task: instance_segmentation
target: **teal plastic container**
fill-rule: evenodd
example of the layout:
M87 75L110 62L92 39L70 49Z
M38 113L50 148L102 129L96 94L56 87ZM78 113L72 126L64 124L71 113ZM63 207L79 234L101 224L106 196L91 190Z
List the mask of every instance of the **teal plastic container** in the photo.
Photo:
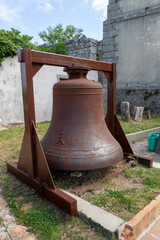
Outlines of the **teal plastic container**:
M148 150L151 151L155 151L156 146L158 138L159 138L160 133L150 133L148 136Z

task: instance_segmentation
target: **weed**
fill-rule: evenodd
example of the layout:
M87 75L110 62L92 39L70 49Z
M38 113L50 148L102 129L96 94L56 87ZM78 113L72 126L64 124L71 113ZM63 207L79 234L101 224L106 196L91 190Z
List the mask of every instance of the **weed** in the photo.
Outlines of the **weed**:
M149 8L149 6L145 7L145 10L148 10Z
M132 172L130 168L126 169L125 169L124 173L127 178L131 178L132 176Z
M110 189L105 190L108 192L110 196L114 201L115 203L119 203L125 205L124 207L129 210L130 210L132 205L135 203L135 199L132 197L127 196L125 193L125 191L121 191Z

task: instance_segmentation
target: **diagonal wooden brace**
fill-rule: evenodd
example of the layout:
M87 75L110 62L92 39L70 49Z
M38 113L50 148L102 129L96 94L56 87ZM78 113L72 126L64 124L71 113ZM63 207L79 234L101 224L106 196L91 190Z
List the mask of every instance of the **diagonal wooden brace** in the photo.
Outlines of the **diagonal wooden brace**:
M116 115L116 65L114 62L112 65L112 72L104 72L105 75L108 80L108 94L107 109L107 114L105 118L106 124L108 128L112 134L120 144L123 150L124 156L131 156L135 157L138 161L141 164L151 168L153 167L153 159L148 157L138 155L134 154L134 153L126 136Z
M47 198L47 199L55 204L63 210L72 216L76 214L77 212L77 202L76 200L57 188L55 189L50 188L47 184L43 183L42 182L42 186L43 196ZM12 163L8 162L10 163L7 163L7 170L14 175L23 182L27 184L39 193L40 193L39 183L39 179L34 179L28 175L25 171L19 168L16 164Z
M13 163L7 163L7 170L18 178L25 183L38 192L39 192L42 198L45 197L50 201L52 202L72 216L76 214L77 212L77 202L76 200L57 188L56 187L53 182L53 180L42 148L39 140L38 137L36 129L33 122L32 130L33 132L32 137L34 149L34 154L30 156L31 150L29 150L29 141L27 145L27 139L26 134L25 132L24 137L20 154L18 165L17 165ZM31 172L31 165L33 169ZM33 161L33 164L30 163Z

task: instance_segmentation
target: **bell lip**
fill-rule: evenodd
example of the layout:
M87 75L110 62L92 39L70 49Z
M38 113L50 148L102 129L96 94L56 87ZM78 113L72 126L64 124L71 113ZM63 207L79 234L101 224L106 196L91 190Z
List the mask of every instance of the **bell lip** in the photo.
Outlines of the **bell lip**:
M46 154L47 161L50 168L53 169L65 171L84 171L100 169L109 167L114 165L119 162L123 160L123 152L119 152L121 153L117 156L116 155L109 159L105 159L107 158L105 156L101 157L99 157L99 161L95 161L96 157L95 159L93 156L92 161L89 161L92 159L85 158L87 159L83 159L85 161L82 161L82 159L76 159L80 162L75 164L75 163L71 161L65 161L65 158L61 158L57 157L53 159L51 158L53 157L49 156Z
M70 70L78 70L89 71L92 69L90 67L80 66L67 66L63 68L63 69L64 72L68 72Z

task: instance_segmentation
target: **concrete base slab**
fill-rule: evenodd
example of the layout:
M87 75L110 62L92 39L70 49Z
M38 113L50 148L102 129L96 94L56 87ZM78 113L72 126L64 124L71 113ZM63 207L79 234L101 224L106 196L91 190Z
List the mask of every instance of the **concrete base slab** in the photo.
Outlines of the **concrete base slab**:
M135 154L141 155L143 156L152 158L154 163L160 163L160 154L148 150L148 141L146 138L145 140L134 143L136 144L131 144L131 146ZM154 165L153 166L154 168Z
M153 162L153 168L159 168L160 170L160 163L158 162Z
M75 195L70 193L70 192L62 190L77 200L77 203L78 213L83 219L89 223L94 227L99 229L103 234L103 235L107 237L106 239L119 239L120 235L124 228L126 222L120 218L114 215L109 213L98 207L93 205L79 197Z
M151 133L160 132L160 127L156 127L158 128L154 128L138 132L129 134L126 135L127 139L128 139L129 143L131 143L144 140L145 138L146 140L150 132Z

